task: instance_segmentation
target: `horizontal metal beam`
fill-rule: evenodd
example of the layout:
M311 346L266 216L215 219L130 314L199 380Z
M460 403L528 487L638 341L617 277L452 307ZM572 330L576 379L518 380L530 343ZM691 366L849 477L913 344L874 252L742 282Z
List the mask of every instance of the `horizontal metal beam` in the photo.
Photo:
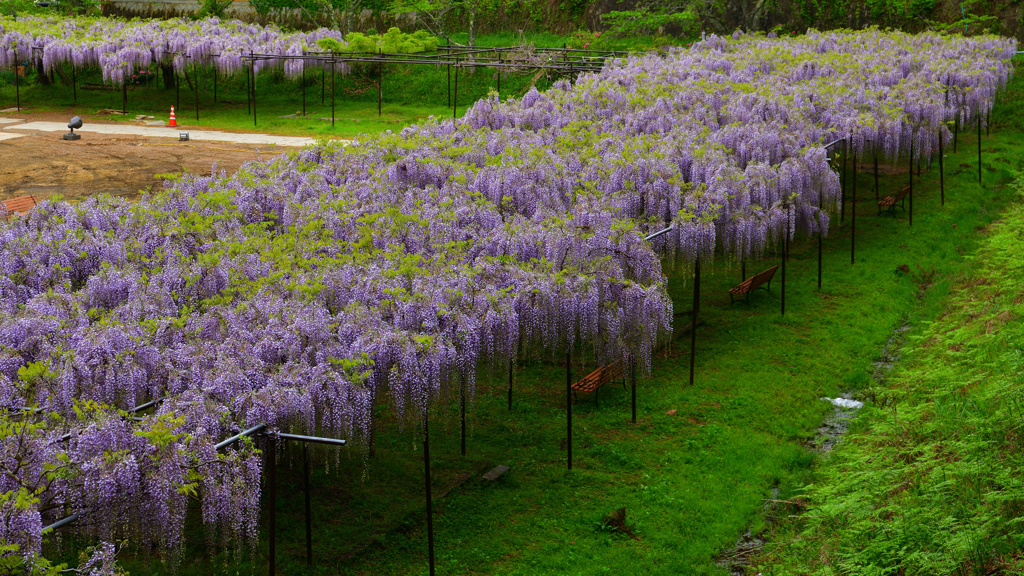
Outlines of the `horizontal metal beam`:
M43 528L42 533L61 528L74 522L90 512L90 509L85 509Z
M651 240L665 234L674 229L674 226L670 226L664 229L658 231L646 236L643 240L647 241Z
M844 138L839 138L828 143L823 146L827 149L831 148L833 146L846 140L845 136Z
M289 440L303 442L318 443L339 446L344 446L347 444L346 440L321 437L309 436L284 433L279 433L276 436L283 440Z
M245 437L247 437L262 431L266 428L266 424L260 424L229 438L219 443L215 446L216 451L227 447Z

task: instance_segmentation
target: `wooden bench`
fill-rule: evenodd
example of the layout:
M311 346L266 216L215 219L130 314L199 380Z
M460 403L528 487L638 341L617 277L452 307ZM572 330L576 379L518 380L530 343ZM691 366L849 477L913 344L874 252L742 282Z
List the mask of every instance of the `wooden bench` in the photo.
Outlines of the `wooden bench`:
M734 303L736 298L740 296L744 296L744 300L749 306L749 294L756 289L760 288L770 292L770 283L776 271L781 265L776 265L746 279L738 285L729 290L730 296L730 306Z
M37 203L35 199L32 195L28 195L10 199L5 201L0 202L0 205L5 209L7 218L8 216L26 213L34 207Z
M904 203L906 197L910 191L910 185L904 187L895 194L887 196L878 201L878 215L880 215L883 208L888 208L895 218L895 206L898 202L900 206L905 211Z
M598 368L583 378L572 384L572 388L574 400L576 399L578 393L594 393L594 397L595 405L599 405L598 400L598 396L600 388L617 380L620 380L625 388L625 380L623 366L621 360L616 361Z

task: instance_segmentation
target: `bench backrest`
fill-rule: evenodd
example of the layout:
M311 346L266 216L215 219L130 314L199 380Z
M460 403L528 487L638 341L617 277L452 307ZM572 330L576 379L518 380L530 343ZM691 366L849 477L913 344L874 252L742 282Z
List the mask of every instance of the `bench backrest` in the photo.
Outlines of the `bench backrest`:
M8 214L22 214L27 212L37 204L33 196L27 195L0 202L4 207Z
M910 186L906 184L895 196L895 202L901 201L905 197L906 197L910 190Z
M776 265L757 274L751 278L751 287L755 288L765 283L769 282L780 265Z
M623 378L623 365L620 359L604 366L604 371L607 375L608 382L613 381Z

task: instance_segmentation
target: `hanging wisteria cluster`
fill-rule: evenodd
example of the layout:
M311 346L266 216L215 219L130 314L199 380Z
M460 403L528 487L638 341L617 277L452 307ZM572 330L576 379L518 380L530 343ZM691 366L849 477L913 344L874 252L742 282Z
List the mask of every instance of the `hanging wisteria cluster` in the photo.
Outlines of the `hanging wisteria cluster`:
M131 21L102 18L50 18L23 16L16 19L0 15L0 67L12 67L16 54L21 61L40 61L48 74L57 65L70 64L80 69L90 66L100 67L104 82L119 85L141 70L148 70L150 65L170 65L179 73L195 65L213 68L218 74L229 75L248 69L248 55L295 56L323 54L323 50L315 43L320 39L331 38L345 45L341 32L323 28L310 32L283 32L275 26L262 26L234 20L224 21L214 17L195 21L182 19ZM323 60L257 58L253 65L257 73L263 70L282 67L289 78L301 77L306 66L318 69L332 65ZM335 72L344 74L349 71L347 64L337 63Z
M39 556L42 526L67 514L87 511L79 525L101 539L129 536L176 549L190 497L201 497L204 520L235 540L253 537L257 529L260 465L255 449L245 443L218 454L215 443L251 425L358 438L370 431L372 402L388 398L400 409L421 410L449 384L474 381L478 368L568 347L585 349L598 363L623 358L649 372L652 349L671 333L672 304L666 293L662 260L755 256L784 234L825 232L841 191L824 148L825 141L849 136L857 154L878 148L891 159L910 152L928 158L949 121L982 117L1011 72L1012 40L871 32L817 33L785 40L760 36L710 37L689 49L613 62L604 70L502 103L494 95L476 103L461 120L433 121L343 148L327 143L267 162L249 163L234 175L185 176L137 204L94 198L77 205L50 201L0 227L0 404L9 410L0 437L0 540L17 544L27 562ZM133 416L127 409L160 398L155 411ZM673 231L649 243L643 236L670 225Z

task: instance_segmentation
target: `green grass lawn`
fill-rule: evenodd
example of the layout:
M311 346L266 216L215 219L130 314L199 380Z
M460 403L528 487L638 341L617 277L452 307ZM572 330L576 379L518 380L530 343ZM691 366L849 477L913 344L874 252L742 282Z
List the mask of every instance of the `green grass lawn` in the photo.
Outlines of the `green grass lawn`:
M908 322L916 335L942 310L955 283L968 269L985 231L1018 197L1007 187L1020 163L1024 126L1011 105L1021 101L1019 78L995 108L995 131L983 141L984 183L978 184L974 136L962 133L957 153L946 157L946 204L940 207L937 165L915 181L914 224L910 228L904 214L876 216L872 174L860 173L856 264L850 264L850 214L841 226L836 218L825 242L823 290L816 290L817 241L798 237L787 272L786 316L779 315L779 275L770 294L756 293L749 304L729 305L727 289L740 281L738 263L705 264L694 386L689 386L689 316L693 274L687 266L671 273L668 286L676 307L676 338L655 356L652 378L639 383L639 423L629 422L630 395L619 387L602 392L600 406L583 403L574 408L574 470L566 472L564 366L557 358L530 362L516 370L513 410L506 409L505 373L483 371L468 415L468 457L459 456L458 399L442 399L431 413L438 574L727 574L714 559L748 529L763 530L766 498L791 499L812 476L817 455L809 446L830 405L819 398L868 389L874 362L895 329ZM338 454L320 453L313 475L315 565L305 567L301 452L288 448L279 462L278 513L278 574L426 574L426 542L421 450L417 424L382 407L375 457L355 445ZM214 557L201 529L192 530L177 574L266 573L266 522L255 553L237 562L226 552ZM145 553L130 549L122 556L133 574L169 573L162 565L147 562ZM624 505L634 537L600 527L605 514ZM478 473L500 462L511 466L511 472L494 484L480 479ZM883 195L903 185L907 175L895 169L880 178ZM748 274L778 263L776 258L746 264ZM581 358L573 373L581 375L589 368Z

